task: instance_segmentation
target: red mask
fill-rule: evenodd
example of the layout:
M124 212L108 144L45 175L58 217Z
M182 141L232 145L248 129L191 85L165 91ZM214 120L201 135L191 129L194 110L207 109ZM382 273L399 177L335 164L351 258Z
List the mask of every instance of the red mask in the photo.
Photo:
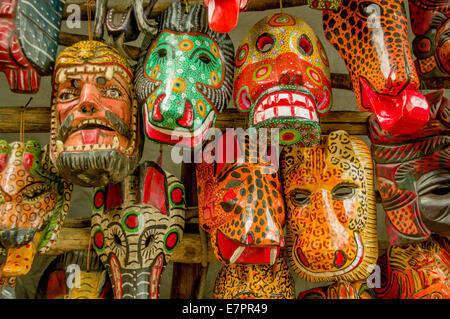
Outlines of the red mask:
M337 48L345 62L351 76L354 89L359 108L363 111L370 111L374 113L382 128L392 133L403 134L413 133L425 124L429 119L428 105L423 95L418 91L420 83L412 58L407 35L407 19L402 1L392 0L385 0L364 1L350 0L342 3L336 11L327 10L323 12L323 29L327 40Z

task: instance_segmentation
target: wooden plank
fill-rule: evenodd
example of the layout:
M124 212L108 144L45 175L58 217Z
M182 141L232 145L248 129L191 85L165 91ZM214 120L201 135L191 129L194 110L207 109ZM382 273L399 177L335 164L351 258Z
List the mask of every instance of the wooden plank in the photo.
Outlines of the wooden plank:
M362 135L366 134L366 121L370 113L366 112L340 111L333 111L325 116L320 118L322 129L326 135L329 131L343 129L354 135ZM34 107L27 108L24 115L25 123L25 132L35 133L40 132L50 132L50 120L51 116L49 107ZM20 125L21 107L5 107L0 107L0 133L18 133L20 130ZM240 127L244 129L248 128L248 115L237 111L236 109L228 109L223 113L218 115L215 125L219 129L223 130L227 128L236 128Z
M246 12L257 11L261 11L280 8L280 0L254 0L249 2ZM158 1L155 5L152 11L151 17L154 17L161 12L167 8L171 2L164 2ZM307 0L283 0L282 4L283 8L294 7L303 5L307 4ZM87 9L86 3L76 3L80 5L81 13L81 20L85 22L88 18ZM120 4L110 5L109 8L114 8L118 12L124 12L128 8L129 4L125 3L118 3ZM71 12L67 12L67 6L74 3L73 1L66 1L66 9L64 10L63 19L67 19ZM188 0L188 4L195 4L197 3L204 4L204 0ZM95 17L95 5L91 7L91 17ZM147 5L149 1L144 1L145 5Z

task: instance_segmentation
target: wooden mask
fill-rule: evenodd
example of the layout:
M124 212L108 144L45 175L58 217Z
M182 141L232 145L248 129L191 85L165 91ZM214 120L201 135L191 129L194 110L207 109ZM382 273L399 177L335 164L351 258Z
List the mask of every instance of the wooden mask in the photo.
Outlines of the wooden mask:
M289 270L286 259L279 257L274 265L244 265L240 264L224 265L220 271L216 279L213 290L213 299L291 299L295 298L295 285L294 280Z
M151 34L143 41L142 50L142 57L137 65L135 86L138 99L144 118L146 136L151 140L161 143L170 144L181 144L188 147L194 147L202 144L206 141L209 130L214 124L217 114L225 109L231 97L233 82L233 68L234 46L228 34L214 32L210 29L206 20L206 9L199 4L189 6L186 14L186 7L180 3L174 1L160 16L158 20L158 33L156 38Z
M203 162L196 165L196 172L198 191L199 218L201 227L211 235L211 244L219 261L225 264L237 263L242 264L274 264L281 248L284 244L283 231L285 214L281 186L277 169L273 166L257 152L256 145L250 142L248 137L242 138L229 131L216 142L211 142L207 144L203 153Z
M143 140L140 133L140 127L137 103L134 97L132 72L126 60L119 55L117 51L100 42L94 41L81 41L67 48L59 55L56 62L53 83L52 117L51 124L51 157L60 175L78 185L89 187L95 186L100 187L119 182L134 171L140 159L143 145Z
M369 118L369 136L372 142L372 155L376 164L375 169L377 182L386 216L386 225L391 245L402 245L426 240L433 232L442 236L450 236L450 208L449 204L450 196L449 188L450 174L450 105L448 100L443 96L443 90L426 95L430 108L430 121L420 130L414 134L394 135L382 130L374 118Z
M298 299L376 299L375 292L367 286L366 280L364 280L354 282L340 281L334 283L328 286L320 287L313 288L302 292L298 295Z
M450 3L447 1L410 0L408 1L411 20L411 27L413 32L416 36L412 42L413 54L417 57L416 64L416 68L421 78L446 77L450 76Z
M37 252L42 253L48 251L57 238L69 208L72 190L72 185L57 175L56 171L49 158L48 146L41 147L39 143L35 141L9 143L3 140L0 143L0 252L7 255L7 259L1 270L1 275L6 277L26 275L31 268L34 257Z
M288 145L294 144L309 147L319 143L320 135L320 128L318 115L324 115L330 110L332 103L332 93L328 57L322 45L311 27L299 18L288 14L277 13L268 16L255 24L241 43L235 57L235 78L233 99L236 107L241 112L249 113L249 127L280 128L279 139L281 144Z
M372 160L368 148L364 142L344 131L334 131L327 136L323 136L319 145L313 148L285 147L282 152L280 160L283 179L284 195L287 207L287 247L292 269L301 278L308 281L336 281L340 280L353 281L365 279L370 273L369 266L375 263L378 256L375 199L372 168Z
M91 227L91 233L93 246L108 271L116 299L132 298L137 299L157 299L159 292L159 279L164 268L182 238L185 221L185 214L184 187L174 176L164 171L153 162L145 162L139 166L134 174L126 178L124 182L95 190L93 197L93 211Z
M208 9L208 23L211 29L216 32L227 33L233 30L237 24L240 11L245 11L250 0L205 0L205 5Z
M11 90L17 93L24 93L28 94L35 93L39 90L40 82L40 76L51 75L56 56L59 36L63 12L65 1L59 0L49 0L45 1L37 0L0 0L0 70L5 73L7 79Z
M379 0L367 1L350 0L342 2L337 11L325 10L323 14L323 26L325 37L340 53L349 71L360 110L373 112L382 128L392 133L407 134L416 131L428 121L428 106L424 97L418 90L420 83L413 61L407 35L407 19L403 1L393 0Z
M58 256L46 269L39 282L36 294L36 299L112 299L112 291L110 282L106 271L98 256L94 253L89 254L88 260L88 250L74 250Z
M378 298L387 299L450 299L450 276L449 272L450 262L450 243L446 237L431 236L427 241L403 246L391 246L386 254L379 258L378 263L382 271L381 278L381 288L374 288L375 292Z

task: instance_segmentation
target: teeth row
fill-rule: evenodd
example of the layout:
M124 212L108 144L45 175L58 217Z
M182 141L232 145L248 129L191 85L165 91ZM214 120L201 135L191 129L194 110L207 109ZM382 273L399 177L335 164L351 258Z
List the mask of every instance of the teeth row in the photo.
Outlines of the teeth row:
M63 141L57 140L56 143L56 149L57 155L65 151L67 152L82 151L86 152L87 151L111 150L117 150L127 155L131 155L134 149L135 144L133 141L130 146L126 149L119 145L119 139L116 137L114 137L113 144L107 144L103 145L95 144L89 144L74 146L70 146L64 147Z
M313 112L308 109L300 107L282 106L278 106L280 107L275 107L268 109L264 111L260 111L255 114L255 123L259 123L265 120L271 119L275 117L288 117L292 116L309 119L311 120L318 121L318 118L316 112ZM278 112L275 115L275 109Z
M104 72L105 76L108 81L112 79L114 74L116 73L120 74L122 78L127 80L128 83L131 83L131 79L125 70L120 67L116 65L109 65L107 66L103 65L99 65L87 64L85 65L72 67L64 68L59 69L56 75L56 83L62 83L67 81L67 75L77 75L83 73L97 73Z
M303 95L301 94L280 93L278 94L272 94L263 100L260 104L262 106L271 106L272 104L280 102L282 100L286 100L291 104L293 104L297 102L304 104L308 103L308 107L310 103L312 106L312 102Z
M229 260L230 264L232 264L236 262L242 254L246 248L244 247L246 246L239 246L233 253ZM275 262L278 254L278 250L276 247L272 247L270 251L270 263L271 267Z
M80 121L75 129L77 129L83 126L83 125L90 124L94 124L103 125L112 128L106 121L99 119L85 119L87 120Z

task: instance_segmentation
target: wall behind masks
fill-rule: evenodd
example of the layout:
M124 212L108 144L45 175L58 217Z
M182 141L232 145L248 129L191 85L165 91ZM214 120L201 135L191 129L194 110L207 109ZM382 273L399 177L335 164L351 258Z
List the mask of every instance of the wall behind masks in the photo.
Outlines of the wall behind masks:
M322 15L320 11L310 9L307 5L293 8L283 8L283 12L298 16L310 25L315 31L325 48L330 62L330 72L335 73L348 73L345 65L339 54L325 39L322 28ZM33 97L29 107L49 107L51 102L51 77L41 78L41 84L39 92L34 95L15 94L10 91L5 76L0 73L0 86L1 106L22 106L28 102L29 98ZM38 256L35 260L30 273L17 279L16 298L33 298L36 290L39 279L42 273L54 257ZM91 197L93 189L80 187L75 184L69 213L67 218L84 217L91 216ZM268 10L261 12L245 12L240 15L238 25L230 34L236 50L242 40L255 23L270 14L278 12L280 10ZM358 111L357 104L353 92L339 89L333 89L333 104L332 111ZM171 146L162 146L163 153L162 168L180 178L181 164L174 164L171 159ZM172 270L172 263L168 264L162 275L160 290L160 298L170 298L170 293ZM204 297L211 298L214 281L222 265L218 262L210 264L207 278ZM160 144L146 140L142 161L156 161L160 152ZM385 226L384 215L381 205L377 204L378 229L379 241L384 243L388 242ZM301 280L293 273L296 285L296 294L310 288L327 285L327 283L312 283ZM25 140L35 139L44 145L49 143L49 133L25 133ZM88 24L83 21L81 29L69 29L64 21L62 27L63 32L82 34L88 34ZM19 134L1 134L0 139L5 139L9 142L19 140ZM367 144L370 148L370 142L367 136L358 136ZM141 35L132 45L140 46L143 36ZM131 1L110 0L110 3L122 3ZM413 35L409 26L409 38L411 43ZM73 3L85 3L85 1L69 1ZM228 108L234 108L232 101L230 101ZM446 90L446 96L450 97L449 90ZM172 2L165 0L160 0L160 2ZM59 52L65 48L59 47ZM4 260L3 256L0 261Z

